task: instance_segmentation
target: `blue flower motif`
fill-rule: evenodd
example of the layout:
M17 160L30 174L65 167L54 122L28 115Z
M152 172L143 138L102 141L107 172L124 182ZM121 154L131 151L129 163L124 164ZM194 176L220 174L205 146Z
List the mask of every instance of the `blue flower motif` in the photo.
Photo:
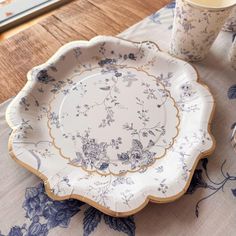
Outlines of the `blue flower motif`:
M15 226L13 227L12 227L8 235L9 236L23 236L22 230L19 226Z
M106 215L104 215L104 220L107 225L111 228L117 231L123 232L124 233L129 236L134 236L135 234L136 226L134 221L134 217L132 216L131 216L124 218L119 218L113 217Z
M84 236L89 236L96 228L101 221L102 217L104 220L105 224L107 224L110 228L120 232L122 232L129 236L134 236L136 227L135 225L134 218L133 216L122 218L112 217L104 214L92 207L89 207L84 213L83 227L84 231Z
M98 65L102 67L105 65L113 64L116 63L116 59L108 58L104 58L106 59L102 59L102 60L98 62Z
M104 162L103 162L99 168L100 170L104 170L108 168L109 164Z
M95 229L101 221L102 217L103 214L99 211L96 209L92 207L89 207L84 213L83 226L84 232L83 236L89 236Z
M228 93L227 94L229 99L236 99L236 84L232 85L228 90Z
M176 3L175 2L176 1L171 2L170 4L166 5L166 8L171 9L175 8Z
M36 188L32 188L30 189L26 189L25 197L26 199L24 203L23 202L23 207L26 211L26 217L31 219L33 216L37 215L41 215L43 210L41 205L40 204L40 200L38 196L38 193Z
M162 24L162 19L163 17L162 12L158 11L156 12L150 16L149 15L149 19L153 22L157 24ZM164 7L168 10L169 8L170 10L175 8L175 1L172 2ZM173 26L171 25L167 28L170 30L171 30Z
M135 53L129 53L128 56L129 59L132 60L136 60L137 57L133 54Z
M68 225L72 216L73 216L78 212L80 211L80 206L85 204L76 200L68 200L66 201L56 201L49 205L44 208L43 215L46 220L47 218L47 223L49 228L53 228L58 226L63 227L68 227Z
M42 215L45 204L46 203L52 202L52 200L44 193L44 189L43 184L41 184L37 187L35 187L27 188L25 194L25 200L23 204L23 207L26 211L26 217L31 219L35 216L38 215L38 216Z
M38 222L33 222L29 227L29 228L27 232L27 236L45 236L49 233L48 232L47 224L42 224Z
M151 20L155 23L161 24L160 18L161 14L158 12L155 13L150 16L150 20Z
M40 71L39 72L37 75L37 77L36 77L38 81L42 83L47 84L50 82L54 82L55 80L52 76L48 75L47 69L46 71L45 69Z
M124 161L128 161L129 159L129 155L126 153L120 153L122 154L117 154L119 160Z

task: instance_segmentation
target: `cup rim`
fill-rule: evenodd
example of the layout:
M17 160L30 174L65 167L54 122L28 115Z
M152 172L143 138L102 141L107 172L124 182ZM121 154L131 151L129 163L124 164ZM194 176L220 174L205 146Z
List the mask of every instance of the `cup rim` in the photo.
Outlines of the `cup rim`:
M211 10L221 10L226 9L231 7L236 6L236 0L225 1L228 2L227 4L223 5L219 6L221 7L213 6L214 5L210 6L210 4L205 4L201 2L202 3L197 3L196 0L183 0L190 4L197 7Z

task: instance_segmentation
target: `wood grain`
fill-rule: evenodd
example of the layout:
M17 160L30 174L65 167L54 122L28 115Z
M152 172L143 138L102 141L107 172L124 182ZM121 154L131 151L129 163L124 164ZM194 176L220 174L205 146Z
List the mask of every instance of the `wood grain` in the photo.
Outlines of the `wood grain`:
M169 0L119 0L115 1L107 0L77 0L54 11L52 15L27 29L18 33L10 38L5 40L0 43L0 103L17 94L26 82L26 74L31 68L44 62L62 45L73 40L84 39L89 39L97 35L115 35L141 20L170 2Z

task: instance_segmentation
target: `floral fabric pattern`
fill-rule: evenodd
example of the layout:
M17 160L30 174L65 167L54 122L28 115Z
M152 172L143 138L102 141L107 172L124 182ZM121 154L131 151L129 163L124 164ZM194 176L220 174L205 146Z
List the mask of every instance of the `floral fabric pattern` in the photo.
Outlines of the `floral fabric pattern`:
M69 224L72 217L76 214L81 211L81 207L85 204L84 203L76 200L54 201L47 196L44 189L43 183L41 183L35 187L30 187L26 189L25 196L25 200L22 207L23 207L26 213L26 217L29 223L25 224L21 226L13 226L10 230L7 236L47 236L50 230L56 227L60 227L67 228ZM101 221L101 218L104 218L105 223L112 229L122 232L129 236L135 236L135 225L133 217L123 218L115 218L105 215L92 207L88 207L84 212L83 228L84 232L83 235L88 236L93 232ZM1 232L0 230L0 236L5 236Z

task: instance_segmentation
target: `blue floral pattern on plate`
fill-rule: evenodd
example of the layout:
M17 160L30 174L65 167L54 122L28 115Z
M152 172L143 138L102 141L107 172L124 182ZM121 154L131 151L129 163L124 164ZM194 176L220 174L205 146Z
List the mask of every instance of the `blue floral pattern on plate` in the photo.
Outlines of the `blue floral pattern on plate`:
M7 114L9 123L14 130L11 139L10 152L19 163L29 165L35 174L43 178L47 186L52 186L48 192L51 197L56 199L72 197L84 201L108 214L115 216L127 216L144 206L145 199L152 195L152 201L163 202L179 197L185 190L192 172L194 164L201 157L214 149L214 141L208 130L208 124L214 104L213 97L207 88L198 83L198 75L192 66L161 51L155 43L149 41L139 42L132 42L108 36L98 36L88 42L72 42L64 46L45 64L34 68L29 72L27 85L12 102L8 108ZM23 155L17 155L22 148ZM49 132L40 132L45 129Z

